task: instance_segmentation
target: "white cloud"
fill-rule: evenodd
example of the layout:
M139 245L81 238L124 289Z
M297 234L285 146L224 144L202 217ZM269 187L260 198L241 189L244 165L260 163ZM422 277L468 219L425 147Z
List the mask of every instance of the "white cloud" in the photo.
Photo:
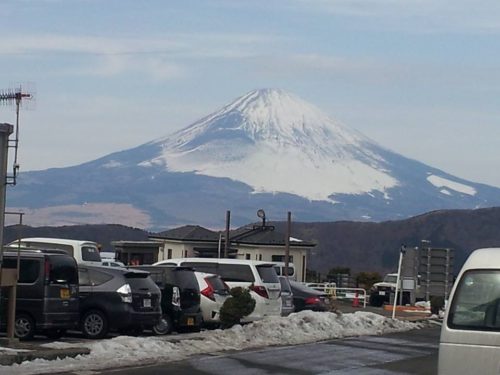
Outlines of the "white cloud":
M377 23L378 27L382 25L387 29L398 29L418 33L459 33L463 32L482 33L500 33L500 3L496 0L484 0L480 2L475 2L467 0L355 0L296 0L295 6L303 10L326 12L334 15L356 17L361 17L368 21L383 20L387 23Z

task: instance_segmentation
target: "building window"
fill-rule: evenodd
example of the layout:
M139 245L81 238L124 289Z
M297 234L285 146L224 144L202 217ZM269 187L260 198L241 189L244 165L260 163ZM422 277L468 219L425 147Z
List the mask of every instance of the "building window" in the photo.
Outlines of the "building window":
M186 250L184 250L184 258L187 258L188 256L188 251Z
M271 257L273 262L285 262L285 255L272 255ZM291 255L289 255L289 262L292 262L293 264L293 256Z
M262 254L259 254L259 261L262 261Z
M167 259L172 259L172 249L169 248L167 251Z
M251 254L247 253L246 255L246 259L249 260L251 259Z

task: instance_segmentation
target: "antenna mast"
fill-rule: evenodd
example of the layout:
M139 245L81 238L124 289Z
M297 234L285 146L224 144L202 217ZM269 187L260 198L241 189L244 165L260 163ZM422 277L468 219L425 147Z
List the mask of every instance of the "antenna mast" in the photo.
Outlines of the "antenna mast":
M6 184L12 185L16 185L17 174L19 169L18 158L19 134L19 114L21 105L23 100L29 100L33 99L33 94L22 90L21 86L17 87L18 88L10 89L0 90L0 104L15 104L16 108L16 113L15 136L13 140L9 140L8 148L14 148L13 176L6 176Z

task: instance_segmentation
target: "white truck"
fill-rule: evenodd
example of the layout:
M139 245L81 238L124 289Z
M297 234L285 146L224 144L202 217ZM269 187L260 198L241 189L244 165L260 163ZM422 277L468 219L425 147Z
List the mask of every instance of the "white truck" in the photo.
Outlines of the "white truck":
M397 280L397 273L390 273L385 275L383 281L373 284L373 285L370 291L370 295L369 302L371 306L381 307L385 303L390 303L390 297L391 293L395 293L396 286Z

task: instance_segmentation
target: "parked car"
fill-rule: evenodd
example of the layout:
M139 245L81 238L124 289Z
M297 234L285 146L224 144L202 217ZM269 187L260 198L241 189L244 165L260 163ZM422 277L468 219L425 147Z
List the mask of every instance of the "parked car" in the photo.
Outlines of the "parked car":
M295 307L295 311L309 310L318 311L329 311L330 307L328 294L318 291L307 286L301 283L291 280L289 280L291 288L293 295L293 299Z
M391 294L395 294L396 287L397 283L397 273L390 273L385 275L383 281L374 284L370 290L369 302L371 306L379 307L386 303L390 303L391 299ZM402 293L397 299L402 298L402 304L405 305L410 303L410 293L404 290ZM398 293L401 293L400 289Z
M103 265L101 266L112 267L126 267L125 264L119 261L112 260L108 259L103 259L101 264Z
M286 276L285 273L285 263L283 262L272 262L274 263L276 272L278 276ZM293 280L296 280L296 276L295 267L293 263L289 262L288 267L288 277Z
M79 315L78 282L78 274L77 265L74 258L63 251L49 250L20 249L20 264L17 288L15 327L14 335L22 340L32 339L35 333L45 335L51 338L57 338L63 335L66 330L76 329ZM17 251L9 248L4 248L3 269L6 273L8 269L17 269ZM7 321L7 294L5 288L1 296L1 308L2 312L0 321L2 329L5 330Z
M11 242L7 246L15 248L19 246L27 248L53 249L62 250L74 257L77 263L82 263L96 265L101 265L101 258L97 243L90 241L85 241L66 239L39 237L34 237L32 238L24 238Z
M484 248L473 251L465 262L458 275L457 281L454 285L449 298L441 330L439 349L438 374L497 374L499 370L500 342L500 248Z
M196 277L200 288L200 304L203 317L203 323L206 325L215 325L220 323L220 310L225 301L230 295L230 288L219 275L200 272L195 272Z
M391 293L395 293L396 286L397 280L397 273L390 273L385 275L383 281L374 283L370 291L369 302L371 306L379 307L386 303L390 303L390 297Z
M124 268L83 265L79 265L80 301L80 328L85 337L94 339L106 337L110 331L116 330L125 333L139 334L144 329L152 329L161 319L161 293L159 288L149 276L148 272Z
M147 271L161 291L162 320L153 327L153 332L160 335L169 333L173 330L180 331L199 331L202 323L202 314L200 308L200 291L195 273L193 269L188 267L166 266L133 266L128 269L137 269Z
M279 279L281 286L282 310L281 315L283 316L287 316L291 313L295 311L295 307L293 297L293 293L291 287L290 282L288 278L284 276L279 276Z
M178 258L176 259L170 259L155 263L155 265L173 265L193 267L197 271L220 275L224 281L231 288L238 287L249 288L251 292L251 296L255 299L256 303L254 311L248 316L243 318L241 322L248 322L261 319L267 316L281 316L281 288L280 283L272 262L268 262L225 258Z

